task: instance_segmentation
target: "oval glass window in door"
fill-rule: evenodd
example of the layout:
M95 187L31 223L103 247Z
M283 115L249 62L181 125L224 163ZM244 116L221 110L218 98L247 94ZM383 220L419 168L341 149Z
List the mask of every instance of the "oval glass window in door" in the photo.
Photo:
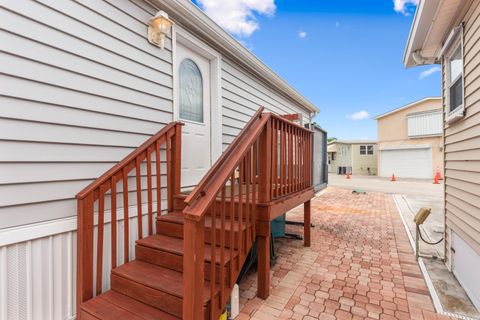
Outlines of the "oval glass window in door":
M179 66L179 115L181 119L203 123L204 119L203 112L203 79L200 70L195 62L190 59L184 59Z

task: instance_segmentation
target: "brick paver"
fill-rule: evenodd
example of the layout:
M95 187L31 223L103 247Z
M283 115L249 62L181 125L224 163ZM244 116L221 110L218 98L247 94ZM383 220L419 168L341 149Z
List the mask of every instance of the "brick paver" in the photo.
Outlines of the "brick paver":
M312 231L312 248L304 248L302 240L278 239L276 244L277 258L271 270L271 295L266 301L256 297L256 273L251 273L240 283L240 295L241 313L238 319L449 319L435 313L427 288L410 246L405 230L391 196L383 193L354 194L349 190L329 188L312 201L312 223L316 224ZM303 220L303 207L288 212L287 220ZM302 227L288 226L288 232L301 233Z

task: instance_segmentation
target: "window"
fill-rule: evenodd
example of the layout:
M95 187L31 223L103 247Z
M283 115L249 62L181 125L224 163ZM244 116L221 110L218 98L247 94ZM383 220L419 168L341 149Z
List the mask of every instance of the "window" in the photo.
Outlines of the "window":
M186 59L181 62L179 69L179 115L181 119L194 121L203 123L203 81L201 73L195 62L190 59Z
M335 153L331 153L331 160L334 161L335 159Z
M360 145L360 155L373 155L374 153L374 146L372 145Z
M374 153L374 146L372 145L368 145L367 148L367 154L369 155L373 155Z
M461 41L458 45L447 58L447 80L447 94L447 122L453 118L458 118L458 116L463 116L464 105L463 104L464 97L463 96L463 57L462 46Z

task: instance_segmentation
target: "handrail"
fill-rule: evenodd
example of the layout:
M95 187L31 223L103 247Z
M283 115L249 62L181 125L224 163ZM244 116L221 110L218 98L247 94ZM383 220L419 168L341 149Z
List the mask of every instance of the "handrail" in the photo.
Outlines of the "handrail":
M123 159L83 189L77 193L76 198L80 200L85 198L88 194L96 189L105 183L115 175L117 175L122 172L124 166L133 160L148 149L154 143L168 132L174 127L178 124L183 126L183 123L179 122L171 122L142 144L129 154Z
M104 252L111 252L111 269L116 268L123 255L123 263L130 261L131 254L130 250L131 238L129 230L131 224L136 224L138 240L146 234L153 235L154 231L154 213L160 215L162 211L162 174L166 175L167 181L167 193L166 198L169 210L173 209L174 195L180 193L181 133L182 122L173 122L167 125L93 182L77 194L77 309L80 313L80 305L93 297L95 292L98 296L103 291L103 263L105 259ZM104 241L107 224L110 224L110 243ZM123 236L123 251L118 250L117 243ZM134 210L136 204L136 218L131 217L129 211ZM134 192L136 196L136 201L128 195ZM120 230L117 225L122 218L123 224ZM143 226L144 215L145 211L147 226ZM110 219L106 219L107 208L110 212ZM162 163L166 163L166 170L162 169ZM109 250L104 250L105 245L109 245ZM93 234L97 235L95 243ZM119 216L122 210L124 215ZM145 168L146 174L142 173Z
M210 319L218 319L251 247L257 239L257 229L263 242L258 247L263 248L269 244L265 239L265 225L270 217L266 217L257 209L267 203L290 196L298 192L305 192L311 188L312 131L279 116L262 112L264 108L260 108L211 169L207 173L188 198L187 205L183 210L184 224L183 236L184 240L183 271L183 319L196 319L203 311L204 279L203 274L209 274L210 288ZM205 270L205 241L210 244L210 261L215 261L216 257L220 257L220 271L214 263L210 263L209 270ZM228 252L230 254L227 275L223 270ZM259 290L268 283L259 280ZM206 223L210 225L211 230L207 236ZM265 256L266 249L261 249L260 255ZM265 262L261 270L268 270ZM262 271L262 279L269 276ZM238 254L235 261L234 252Z
M264 109L265 108L261 106L255 113L240 132L234 139L230 144L228 148L221 155L207 173L203 177L194 189L187 197L184 201L187 205L191 204L194 200L201 196L205 193L205 188L208 183L223 164L230 156L232 153L236 152L236 149L240 143L240 140L244 139L244 133L248 131L253 125L261 116Z
M225 156L221 157L209 171L202 180L202 184L200 184L191 192L201 196L190 200L183 212L185 218L198 221L205 212L211 202L216 196L217 191L229 177L231 172L238 164L238 163L252 145L257 137L260 135L271 115L270 113L262 114L257 112L252 119L247 125L247 130L242 130L235 140L235 144L230 144L226 151L224 152ZM261 111L263 107L258 110Z

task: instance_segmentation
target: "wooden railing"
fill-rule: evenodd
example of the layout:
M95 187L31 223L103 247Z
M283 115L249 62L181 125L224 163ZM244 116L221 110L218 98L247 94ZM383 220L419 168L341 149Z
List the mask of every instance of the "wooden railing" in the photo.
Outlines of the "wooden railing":
M160 215L162 211L162 200L166 200L169 211L173 210L173 203L174 195L180 193L181 134L181 123L173 122L166 126L127 156L121 161L77 194L77 212L78 218L77 241L77 313L80 309L80 304L101 293L104 282L102 278L104 258L104 253L108 250L111 256L111 269L115 268L119 264L128 262L130 258L130 211L136 211L137 217L137 238L142 238L144 234L152 235L154 231L154 213ZM123 213L123 253L117 252L117 225L121 218L117 216L117 207L122 207ZM110 214L110 247L104 248L106 216L107 209ZM162 186L165 182L167 190L167 199L162 198ZM144 203L146 203L147 221L144 230ZM130 180L134 180L135 189L129 187ZM97 237L96 246L94 246L94 239L95 229ZM123 255L123 261L119 263L118 255ZM136 202L136 207L132 207L130 202ZM162 176L166 176L167 181L162 181ZM133 200L131 193L135 193ZM98 226L95 228L95 220Z
M183 210L184 216L184 284L183 319L197 319L199 314L203 314L204 277L200 276L204 274L205 256L205 242L210 243L211 251L209 276L210 286L210 317L217 320L224 307L248 253L256 239L257 221L257 203L266 203L295 193L311 186L310 172L312 132L278 116L268 113L262 113L262 107L253 117L193 191L186 200L187 207ZM229 260L228 269L223 270L228 255ZM214 263L219 256L219 269ZM210 235L206 231L206 224L210 229Z

